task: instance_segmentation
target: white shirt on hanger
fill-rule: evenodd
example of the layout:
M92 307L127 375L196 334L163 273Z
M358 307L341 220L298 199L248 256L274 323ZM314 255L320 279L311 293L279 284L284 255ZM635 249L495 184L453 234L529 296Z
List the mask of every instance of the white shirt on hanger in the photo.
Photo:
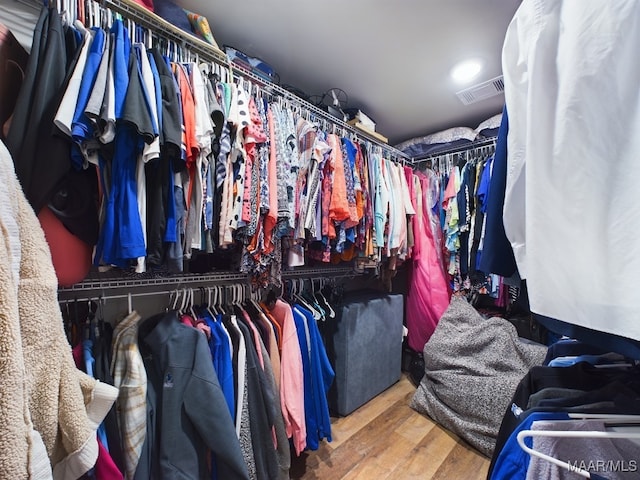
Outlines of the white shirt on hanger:
M57 111L54 121L55 125L66 135L71 137L71 130L75 111L79 94L83 74L87 59L89 49L93 39L92 30L87 30L80 24L75 24L83 33L83 42L77 62Z
M640 340L640 299L636 287L640 263L640 190L638 182L640 178L640 64L636 47L640 44L640 0L605 2L594 0L524 0L508 28L503 49L503 66L506 102L510 126L508 138L508 168L504 212L505 231L512 245L521 277L527 279L531 311L566 322Z
M149 161L159 158L160 154L160 148L159 135L156 135L154 141L150 144L145 144L142 152L137 161L136 177L137 185L137 197L138 209L142 226L145 245L147 245L147 203L145 164ZM136 43L134 47L139 49L141 67L140 71L145 92L153 123L160 129L158 118L154 79L153 75L144 44L140 43ZM136 273L142 273L146 271L146 257L139 257L137 260Z

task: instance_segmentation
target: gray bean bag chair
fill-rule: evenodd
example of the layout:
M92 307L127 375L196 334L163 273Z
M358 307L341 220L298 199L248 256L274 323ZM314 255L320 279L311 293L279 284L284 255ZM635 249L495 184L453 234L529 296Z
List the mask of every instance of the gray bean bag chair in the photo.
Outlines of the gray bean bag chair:
M425 373L410 404L413 409L430 417L435 421L462 438L486 456L491 456L495 446L495 442L504 413L520 380L533 366L542 364L547 350L545 346L519 338L515 327L505 319L496 318L485 319L464 299L454 297L440 320L434 333L423 349Z

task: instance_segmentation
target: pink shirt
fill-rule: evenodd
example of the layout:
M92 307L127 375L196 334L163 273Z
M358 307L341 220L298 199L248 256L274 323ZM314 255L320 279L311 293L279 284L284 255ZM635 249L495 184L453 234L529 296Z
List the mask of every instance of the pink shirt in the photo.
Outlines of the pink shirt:
M297 456L306 448L306 431L304 401L304 391L302 357L292 311L290 305L278 299L270 312L274 319L282 326L282 340L280 392L281 404L287 436L293 439L293 443Z

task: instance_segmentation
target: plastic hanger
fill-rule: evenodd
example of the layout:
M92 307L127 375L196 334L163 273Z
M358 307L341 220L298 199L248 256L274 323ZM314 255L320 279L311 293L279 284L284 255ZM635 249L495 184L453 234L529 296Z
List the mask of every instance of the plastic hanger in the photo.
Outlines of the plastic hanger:
M586 413L572 412L566 414L572 419L596 419L609 421L613 422L614 421L618 423L620 422L631 423L640 423L640 415L618 414L610 414Z
M92 20L95 26L100 27L104 29L106 25L105 18L106 10L98 5L96 5L94 1L90 1L85 3L85 13L87 6L93 6L92 11L93 15L92 16Z
M597 438L620 439L640 439L640 433L589 431L562 431L524 430L517 433L517 439L518 443L523 450L529 454L543 459L585 478L592 478L589 472L576 466L551 456L538 451L530 447L525 444L525 439L529 437L545 437L568 438Z
M128 292L127 296L128 308L128 314L130 314L133 312L132 301L132 296L131 292Z
M328 314L329 318L334 319L336 316L336 314L332 307L330 303L325 296L321 289L324 288L321 286L319 292L318 290L318 294L321 298L323 302L326 306L328 310Z
M174 290L170 292L169 297L169 301L167 306L165 310L167 313L169 310L173 310L175 309L175 305L177 301L177 290Z
M206 287L207 301L205 302L206 308L207 313L215 320L217 315L213 313L212 302L212 290L210 286Z
M295 286L295 292L292 299L296 301L302 305L306 309L312 313L314 319L318 320L320 316L316 309L312 307L309 303L302 295L303 285L304 279L296 279L294 284Z
M223 287L219 286L216 286L216 303L218 312L222 315L226 315L226 312L224 307L223 306L224 300L223 296L224 297L223 293L224 293Z
M325 313L315 296L315 293L313 287L313 279L310 279L311 285L311 289L304 289L304 279L301 279L302 283L302 291L301 295L302 299L307 301L307 307L313 315L316 321L325 321Z
M246 299L248 295L248 293L246 289L247 286L244 284L238 284L238 305L242 305Z
M181 306L178 312L182 315L186 314L185 313L188 302L188 295L187 288L185 287L182 292L181 302Z
M229 288L229 295L230 299L229 304L233 307L237 305L237 286L236 284L232 284Z
M189 307L189 312L194 322L199 318L196 314L195 309L195 298L194 289L190 289L190 293L189 294L190 298Z

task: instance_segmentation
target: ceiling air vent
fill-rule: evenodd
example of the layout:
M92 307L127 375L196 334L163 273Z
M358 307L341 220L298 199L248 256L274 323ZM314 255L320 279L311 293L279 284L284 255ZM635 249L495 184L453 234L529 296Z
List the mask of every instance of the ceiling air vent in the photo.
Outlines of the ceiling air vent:
M503 76L500 76L457 92L456 94L464 105L472 104L498 95L504 93L504 83Z

